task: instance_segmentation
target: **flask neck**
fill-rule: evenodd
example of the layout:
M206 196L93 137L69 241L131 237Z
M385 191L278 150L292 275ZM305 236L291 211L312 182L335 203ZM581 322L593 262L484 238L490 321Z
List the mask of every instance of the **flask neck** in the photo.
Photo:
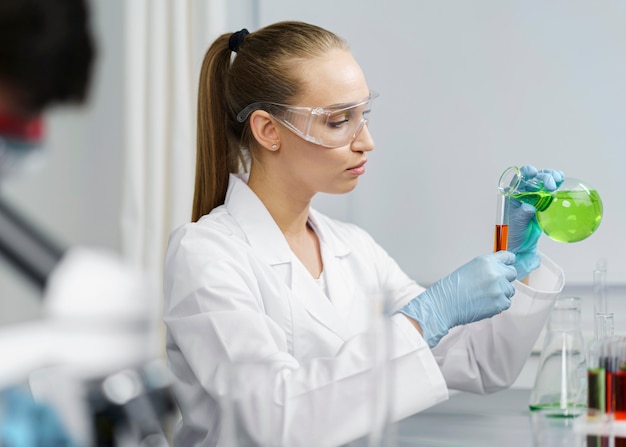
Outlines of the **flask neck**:
M535 207L539 212L544 211L549 207L554 198L552 192L547 192L542 181L539 177L527 177L517 166L513 166L506 169L502 174L498 182L498 190L500 194L505 197L511 197Z
M548 330L554 332L563 332L580 331L580 310L575 308L569 309L564 309L555 308L551 313L548 324Z

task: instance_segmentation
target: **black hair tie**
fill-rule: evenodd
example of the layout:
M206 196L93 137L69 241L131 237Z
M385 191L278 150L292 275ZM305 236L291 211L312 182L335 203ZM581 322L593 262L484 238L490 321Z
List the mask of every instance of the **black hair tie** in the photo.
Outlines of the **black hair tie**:
M228 45L230 50L237 53L239 49L244 40L245 36L249 34L249 31L244 28L243 29L232 34L229 39Z

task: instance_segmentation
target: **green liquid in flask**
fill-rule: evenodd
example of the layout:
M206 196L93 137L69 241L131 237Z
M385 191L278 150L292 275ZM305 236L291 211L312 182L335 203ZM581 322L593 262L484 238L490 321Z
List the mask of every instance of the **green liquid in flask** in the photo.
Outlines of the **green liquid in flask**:
M529 204L534 206L537 211L542 211L546 210L551 203L553 199L553 194L548 192L542 191L537 192L525 192L512 195L512 197L521 201Z
M554 240L561 242L570 243L580 241L590 236L598 227L602 219L603 211L602 202L597 190L558 190L552 194L545 192L515 194L513 197L532 205L537 209L537 220L545 234Z

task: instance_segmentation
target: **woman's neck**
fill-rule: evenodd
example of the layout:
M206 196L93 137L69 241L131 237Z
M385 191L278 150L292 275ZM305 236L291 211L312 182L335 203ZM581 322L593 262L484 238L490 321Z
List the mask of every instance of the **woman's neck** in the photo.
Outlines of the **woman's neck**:
M249 177L248 185L263 203L283 233L287 237L301 237L308 233L307 224L311 199L310 197L303 198L298 195L298 191L285 185L280 184L280 181L273 181L267 178L260 179L252 170Z
M304 266L314 278L319 278L323 269L320 242L315 232L308 224L309 211L311 198L300 198L296 188L291 188L283 184L278 180L274 182L267 178L261 179L251 173L248 181L248 185L264 204L283 234L292 251L299 259Z

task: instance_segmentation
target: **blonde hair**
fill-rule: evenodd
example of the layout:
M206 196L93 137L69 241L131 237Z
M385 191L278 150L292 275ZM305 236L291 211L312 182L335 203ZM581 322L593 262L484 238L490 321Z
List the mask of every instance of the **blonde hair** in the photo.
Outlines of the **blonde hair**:
M242 166L246 166L251 146L255 143L251 134L248 121L241 123L237 121L236 115L249 104L260 101L288 104L297 99L304 87L299 75L298 62L320 56L332 49L349 49L346 41L333 33L317 26L301 22L290 21L272 24L245 36L235 56L229 46L230 33L218 37L209 48L204 58L199 79L196 170L195 187L191 220L196 221L224 202L228 185L229 174L239 172Z

